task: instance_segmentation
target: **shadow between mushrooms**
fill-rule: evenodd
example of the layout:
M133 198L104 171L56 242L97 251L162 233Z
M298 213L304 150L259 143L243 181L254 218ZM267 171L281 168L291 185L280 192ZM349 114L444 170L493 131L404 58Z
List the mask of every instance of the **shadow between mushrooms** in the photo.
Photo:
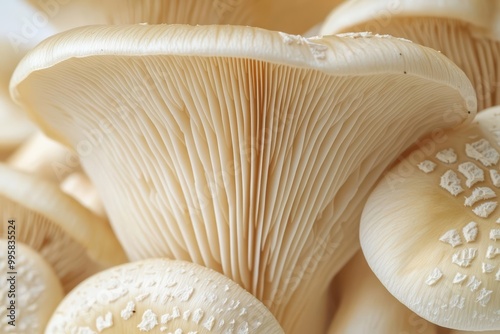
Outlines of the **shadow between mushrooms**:
M195 262L224 273L266 304L287 333L322 332L328 325L325 293L335 273L357 249L358 220L367 194L386 166L411 144L431 130L457 126L475 115L475 94L463 72L438 52L398 39L356 34L311 39L249 27L225 26L99 26L82 28L58 35L44 42L25 58L16 70L11 83L12 95L48 135L74 148L92 133L102 132L102 139L81 161L84 169L98 189L118 237L131 259L163 256Z

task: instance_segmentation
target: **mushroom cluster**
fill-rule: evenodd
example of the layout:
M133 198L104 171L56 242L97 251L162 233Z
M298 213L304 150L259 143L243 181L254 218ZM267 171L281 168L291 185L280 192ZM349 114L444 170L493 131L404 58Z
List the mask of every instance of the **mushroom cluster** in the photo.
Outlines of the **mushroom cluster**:
M0 273L13 282L0 290L8 307L1 310L1 333L293 333L451 333L500 330L500 230L496 187L500 188L500 125L498 109L476 111L496 105L497 58L497 2L462 1L457 9L451 1L338 1L218 0L22 1L0 4L5 19L0 38L2 56L0 101L7 106L0 110L0 139Z

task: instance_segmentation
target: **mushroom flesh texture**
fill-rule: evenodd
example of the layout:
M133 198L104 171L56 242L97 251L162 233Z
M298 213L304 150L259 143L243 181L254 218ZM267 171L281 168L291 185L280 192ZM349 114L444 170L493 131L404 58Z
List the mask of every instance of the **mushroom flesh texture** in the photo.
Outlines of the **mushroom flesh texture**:
M350 32L369 31L373 33L386 34L409 39L416 43L427 46L442 52L459 66L467 75L476 90L479 110L500 104L500 90L498 86L500 79L500 67L497 62L500 57L500 1L496 0L483 1L469 0L456 1L452 0L443 1L427 0L401 0L397 1L389 0L376 1L370 0L353 0L345 2L334 10L325 21L321 30L321 34L336 34L344 32Z
M24 244L11 238L7 239L1 238L0 243L0 270L3 282L0 286L0 294L2 301L0 328L1 333L11 333L24 334L42 334L53 312L64 295L62 286L51 265L39 254L31 248ZM6 220L4 224L9 224Z
M161 259L150 259L129 263L106 270L91 277L82 283L67 295L54 313L47 327L46 333L56 334L63 333L140 333L145 332L186 333L264 333L275 334L284 333L277 321L268 309L256 298L225 276L208 268L184 261Z
M338 305L330 327L327 333L334 334L356 334L365 333L376 334L399 333L416 334L420 333L437 334L437 326L426 321L415 314L390 294L371 271L361 251L359 251L342 270L333 282L334 290L338 295L336 299Z
M15 223L16 240L25 244L41 255L53 268L60 280L66 292L87 277L104 268L124 262L126 258L107 221L93 214L67 195L61 191L58 184L47 181L36 176L17 171L0 163L0 203L2 223L13 219ZM7 238L6 224L1 224L0 229L1 238Z
M451 130L430 138L422 145L409 153L385 175L369 197L362 216L360 231L361 245L370 267L390 292L411 309L424 318L439 325L455 329L479 331L500 330L500 224L497 193L500 186L500 112L497 107L480 112L474 123L460 130Z
M338 269L358 249L357 234L362 205L371 187L389 163L417 139L433 129L456 126L475 115L475 93L464 73L438 52L399 39L360 35L333 36L311 39L249 27L213 26L135 26L87 27L61 34L41 43L18 67L11 83L12 93L49 136L74 148L87 147L81 158L83 167L97 188L118 238L132 260L162 256L195 262L224 273L266 304L288 333L312 330L311 325L326 330L329 321L320 309L329 283Z

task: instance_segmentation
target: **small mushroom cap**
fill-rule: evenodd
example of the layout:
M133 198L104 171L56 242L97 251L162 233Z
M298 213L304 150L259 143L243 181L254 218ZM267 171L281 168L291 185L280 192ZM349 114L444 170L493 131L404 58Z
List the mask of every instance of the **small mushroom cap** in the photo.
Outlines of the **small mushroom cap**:
M2 284L0 284L0 296L2 296L2 307L0 325L0 332L5 333L10 333L23 334L42 334L53 312L64 296L63 289L59 280L51 266L40 254L21 242L4 239L0 239L0 271L2 275Z
M483 111L478 116L476 122L464 129L437 133L417 143L417 147L408 153L381 180L370 196L363 212L360 229L361 246L369 265L380 280L394 296L423 318L442 326L462 330L484 331L500 329L500 211L497 207L500 182L500 132L500 111L496 108Z
M59 185L13 169L0 163L0 202L2 222L13 218L18 222L17 231L17 240L23 242L42 255L52 266L63 284L66 291L88 276L106 267L124 262L126 258L122 249L106 220L95 215L60 190ZM2 236L7 236L6 225L2 223L0 230Z
M467 75L475 87L478 99L478 111L486 108L500 104L500 91L498 87L500 76L498 61L500 54L500 4L498 0L486 1L464 0L457 1L451 0L442 1L426 0L421 1L407 0L396 1L388 0L377 1L365 0L355 0L346 2L334 10L325 22L321 30L321 34L334 34L349 32L369 31L373 33L386 34L409 39L416 43L438 50L455 62Z
M139 333L143 332L158 333L162 332L177 333L284 333L279 324L269 310L256 298L228 278L210 269L188 262L163 259L151 259L129 263L106 270L91 277L83 282L67 295L54 313L45 333L57 334L62 333L96 333L102 331L106 333Z
M449 128L468 122L475 113L475 93L463 72L436 51L403 40L367 35L332 36L312 39L256 28L235 26L135 25L86 27L61 34L45 41L23 60L12 79L12 92L47 134L81 151L82 165L99 192L116 233L131 259L165 256L197 263L221 272L248 290L267 305L288 333L325 330L330 320L322 316L324 294L336 271L357 249L358 218L369 190L389 163L417 139L435 127Z
M359 251L349 262L336 277L332 285L337 295L336 304L338 305L328 332L332 334L358 334L363 333L378 334L397 333L416 334L420 333L437 334L437 326L426 321L415 314L390 294L371 271L361 251Z

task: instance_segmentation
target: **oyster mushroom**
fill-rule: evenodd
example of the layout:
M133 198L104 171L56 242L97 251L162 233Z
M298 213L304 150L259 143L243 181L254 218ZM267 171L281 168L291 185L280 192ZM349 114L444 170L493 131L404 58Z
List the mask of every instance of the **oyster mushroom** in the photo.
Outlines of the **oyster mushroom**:
M475 94L465 75L445 57L432 50L398 39L356 35L310 39L249 27L172 25L168 26L87 27L61 34L40 44L18 67L12 81L12 93L49 136L73 147L86 140L88 131L102 131L102 139L80 162L98 190L117 235L132 260L162 256L191 261L222 272L266 304L288 333L325 330L328 325L324 304L328 285L338 269L357 249L357 225L364 199L386 166L417 139L433 129L457 126L475 115Z
M369 197L363 212L360 229L361 245L367 261L379 279L394 296L422 317L441 326L461 330L477 331L500 330L500 212L497 207L498 202L500 146L500 114L498 107L480 112L474 124L459 130L450 130L439 136L432 137L424 144L407 153L381 180Z
M500 6L499 0L485 1L466 0L460 1L440 1L426 0L422 1L404 0L397 1L387 0L378 1L364 0L345 1L341 6L333 10L325 21L320 34L336 34L344 32L350 32L369 31L373 33L386 34L406 38L420 44L439 50L457 64L468 76L476 90L479 110L500 104L500 90L498 86L500 79L500 72L498 64L500 53Z
M36 251L13 238L9 239L0 239L0 271L3 275L0 287L0 294L2 298L2 305L0 327L1 333L34 334L42 334L51 315L64 295L62 286L51 265ZM4 222L8 225L8 221Z
M95 275L83 282L67 295L54 313L47 328L47 333L122 333L160 332L177 333L284 333L276 319L260 301L228 278L212 270L193 263L163 259L149 259L141 261L129 263L106 270Z
M0 163L0 202L2 223L13 219L16 225L15 230L16 240L28 246L38 253L50 264L60 280L66 292L85 278L96 272L112 265L123 263L126 259L122 249L105 220L93 214L61 191L58 184L15 170ZM8 238L7 224L1 224L0 231L2 238Z

